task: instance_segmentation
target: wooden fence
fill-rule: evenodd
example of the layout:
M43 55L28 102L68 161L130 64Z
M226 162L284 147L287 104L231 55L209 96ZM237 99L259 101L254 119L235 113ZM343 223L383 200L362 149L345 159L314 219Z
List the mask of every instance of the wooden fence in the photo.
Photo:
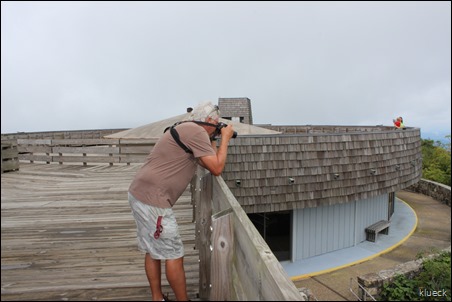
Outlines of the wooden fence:
M10 171L15 171L19 169L19 165L18 154L17 143L13 140L9 140L11 141L2 141L1 146L1 173L7 172Z
M84 166L90 163L98 164L105 163L110 165L122 163L123 164L138 163L142 163L158 139L66 139L17 139L19 158L20 161L29 161L30 163L39 162L47 162L45 163L57 162L61 164L68 163L83 163Z
M221 177L214 177L210 173L203 175L201 167L192 183L192 194L196 212L196 245L199 250L200 260L200 283L199 294L201 300L220 301L234 300L239 301L260 301L264 300L275 301L304 301L303 297L290 279L273 253L252 223Z

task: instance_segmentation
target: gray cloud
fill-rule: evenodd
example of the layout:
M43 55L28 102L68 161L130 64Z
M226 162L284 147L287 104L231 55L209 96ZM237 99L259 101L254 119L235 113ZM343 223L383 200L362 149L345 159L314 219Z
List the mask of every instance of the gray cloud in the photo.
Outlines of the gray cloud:
M68 130L135 127L182 113L186 108L208 99L215 101L220 97L247 97L251 99L255 123L294 124L391 125L393 116L403 115L407 125L421 127L423 133L450 133L451 99L451 2L182 2L1 2L1 83L2 133L24 131Z

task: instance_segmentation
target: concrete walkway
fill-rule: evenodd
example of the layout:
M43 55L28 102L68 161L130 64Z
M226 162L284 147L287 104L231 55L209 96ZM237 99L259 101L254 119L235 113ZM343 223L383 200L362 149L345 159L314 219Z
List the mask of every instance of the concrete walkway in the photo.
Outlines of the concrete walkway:
M451 240L451 208L427 196L406 191L397 192L398 200L395 204L395 210L389 235L379 235L377 243L363 242L354 247L314 257L293 263L281 263L298 288L304 287L309 289L319 301L357 301L356 297L351 293L350 288L356 293L358 292L356 280L356 276L391 268L398 264L413 260L421 253L431 253L450 246Z

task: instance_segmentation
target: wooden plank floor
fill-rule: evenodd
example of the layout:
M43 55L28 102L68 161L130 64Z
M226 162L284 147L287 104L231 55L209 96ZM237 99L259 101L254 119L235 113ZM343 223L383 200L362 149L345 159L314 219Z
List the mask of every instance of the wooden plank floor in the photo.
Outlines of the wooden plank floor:
M21 163L19 171L1 174L1 300L108 300L151 301L151 296L144 270L144 255L137 250L136 239L136 228L127 200L127 189L139 165L93 166ZM188 291L190 299L196 299L199 281L198 252L194 249L195 225L192 221L192 208L188 189L176 204L175 211L185 246L185 263ZM169 293L170 298L175 299L162 269L162 280L164 287L164 293Z

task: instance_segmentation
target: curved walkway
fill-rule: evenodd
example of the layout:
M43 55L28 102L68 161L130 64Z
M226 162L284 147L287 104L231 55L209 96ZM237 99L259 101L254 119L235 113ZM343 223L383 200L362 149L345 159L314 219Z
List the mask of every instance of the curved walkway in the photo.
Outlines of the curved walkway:
M373 243L365 241L353 247L291 263L281 263L298 288L304 287L309 289L319 301L356 301L356 297L350 292L350 286L357 294L357 286L355 281L352 285L350 279L356 280L356 276L391 268L398 264L413 260L421 253L431 253L450 246L451 238L451 208L425 195L405 191L397 192L398 200L395 204L395 210L389 235L379 235L377 242Z

